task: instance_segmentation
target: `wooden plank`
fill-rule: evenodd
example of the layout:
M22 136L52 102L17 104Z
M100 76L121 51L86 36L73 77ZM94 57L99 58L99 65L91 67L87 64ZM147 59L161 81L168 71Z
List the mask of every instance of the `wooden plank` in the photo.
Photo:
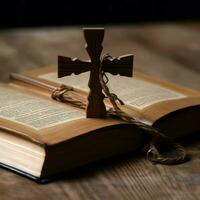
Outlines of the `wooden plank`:
M191 139L186 139L185 145L192 158L190 162L181 165L171 166L153 165L146 160L144 156L134 155L128 155L93 165L87 166L83 169L79 169L48 185L38 185L26 179L2 169L0 169L0 200L29 199L99 199L190 199L198 199L200 195L200 180L199 135ZM199 55L200 47L199 37L200 29L200 23L195 24L178 24L148 25L116 27L107 27L104 45L106 52L112 52L112 56L131 53L135 54L135 68L164 79L189 87L200 89L200 59ZM9 73L56 63L57 61L57 55L67 55L71 57L77 56L83 59L88 59L88 54L83 50L84 42L82 39L82 31L78 28L72 28L62 28L19 30L12 30L0 32L0 80L8 80Z

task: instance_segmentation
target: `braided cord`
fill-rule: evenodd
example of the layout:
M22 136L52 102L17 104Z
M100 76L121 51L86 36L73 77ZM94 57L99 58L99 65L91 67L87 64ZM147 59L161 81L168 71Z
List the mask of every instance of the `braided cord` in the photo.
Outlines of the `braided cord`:
M73 91L75 90L71 87L65 85L61 85L60 87L55 89L52 94L51 96L52 98L53 99L60 102L69 103L75 105L75 106L80 108L82 109L86 109L86 103L83 102L79 100L75 100L74 98L69 95L69 91Z
M183 147L180 145L176 143L171 139L160 132L155 128L139 121L135 119L120 109L116 102L118 101L121 105L124 105L123 101L118 98L116 94L111 93L107 85L109 81L109 80L105 72L102 69L102 65L99 72L99 77L102 88L106 96L110 101L113 107L108 112L109 115L117 117L124 121L131 123L135 125L145 131L145 133L150 134L152 138L147 152L147 159L154 163L167 164L176 164L185 162L187 159L186 153ZM109 55L105 55L101 60L110 58L110 56Z

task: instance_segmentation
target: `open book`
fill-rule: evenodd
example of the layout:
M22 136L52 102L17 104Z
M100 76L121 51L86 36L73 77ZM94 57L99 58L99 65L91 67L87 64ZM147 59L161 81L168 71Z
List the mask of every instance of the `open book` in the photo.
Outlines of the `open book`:
M78 77L71 76L60 79L56 78L57 66L49 67L12 75L12 79L9 85L0 84L0 118L1 122L0 127L0 162L3 167L8 168L26 176L41 182L46 180L51 177L70 169L80 166L84 164L127 152L135 150L145 144L145 138L141 129L135 125L124 121L110 118L102 119L89 119L85 118L85 111L72 104L68 104L55 101L51 97L52 91L64 84L75 88L68 93L73 98L85 102L87 97L88 89L87 85L89 74L85 73L77 76ZM172 84L159 81L140 73L136 73L134 78L119 77L108 75L111 90L119 96L125 103L121 108L137 120L144 123L157 128L169 137L175 138L198 131L200 130L200 122L198 117L200 113L200 92L176 86ZM111 106L107 100L106 102L107 108Z

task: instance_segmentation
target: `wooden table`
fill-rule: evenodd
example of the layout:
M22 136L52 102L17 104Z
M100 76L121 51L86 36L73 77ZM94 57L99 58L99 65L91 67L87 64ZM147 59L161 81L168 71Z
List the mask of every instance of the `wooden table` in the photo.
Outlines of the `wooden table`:
M139 199L143 200L148 199L200 199L200 159L199 152L200 146L199 135L184 141L187 150L191 156L191 161L181 165L171 166L153 165L145 159L144 155L132 155L132 154L91 165L71 173L52 183L45 185L39 185L26 179L0 168L0 200L43 199L59 200L66 199L105 199ZM162 79L168 80L189 87L200 90L200 23L177 24L136 25L122 26L112 26L106 27L106 33L104 43L104 53L108 52L115 56L130 53L135 54L135 68ZM87 59L88 55L84 49L84 40L80 27L66 27L64 28L50 28L11 30L6 30L0 31L0 81L7 81L10 73L52 64L57 62L57 55L66 55L72 57L76 56Z

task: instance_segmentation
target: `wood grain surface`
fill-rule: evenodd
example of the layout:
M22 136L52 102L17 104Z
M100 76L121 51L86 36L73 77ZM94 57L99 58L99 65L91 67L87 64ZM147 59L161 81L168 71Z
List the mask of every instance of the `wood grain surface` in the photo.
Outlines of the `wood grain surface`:
M41 199L45 200L70 199L76 200L83 199L105 199L137 199L141 200L150 199L188 199L186 200L199 199L200 195L200 159L199 152L200 148L199 135L197 134L182 141L191 157L190 161L184 164L172 166L153 165L146 160L144 155L136 154L130 154L91 165L85 167L66 174L50 184L44 185L39 185L24 178L0 168L0 200L6 200L22 199L26 200ZM132 53L135 55L134 68L163 79L185 86L200 90L200 23L180 23L178 24L158 24L119 26L111 26L105 27L106 29L104 44L105 53L112 53L113 56ZM88 56L83 47L85 42L83 39L81 27L70 27L56 28L51 28L8 30L0 31L0 81L7 81L10 73L36 68L47 65L57 63L57 55L65 55L72 57L77 56L82 59L88 59Z

